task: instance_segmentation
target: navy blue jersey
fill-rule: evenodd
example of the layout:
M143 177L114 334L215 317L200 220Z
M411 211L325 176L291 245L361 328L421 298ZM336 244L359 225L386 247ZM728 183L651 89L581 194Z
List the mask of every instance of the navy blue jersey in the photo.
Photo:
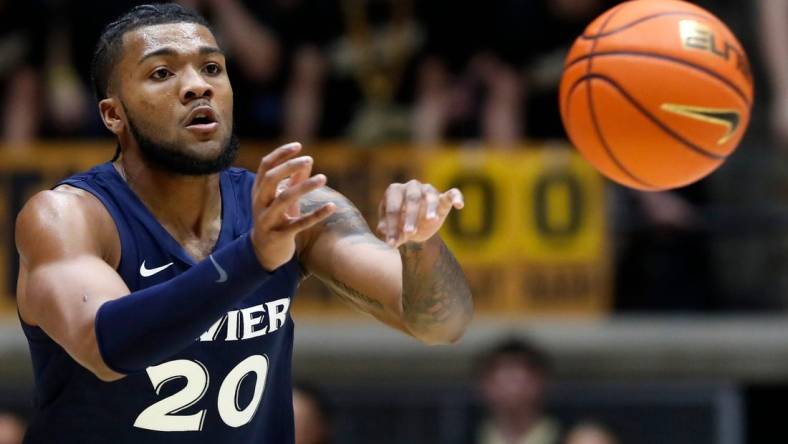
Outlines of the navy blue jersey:
M187 348L141 373L131 374L116 382L103 382L75 361L41 329L22 323L30 348L35 376L34 403L36 411L24 443L133 443L137 444L220 443L288 444L294 442L291 375L293 323L288 311L302 270L295 258L275 272L261 287L231 308ZM194 261L160 224L128 186L109 162L61 182L90 192L100 200L114 220L120 237L122 253L117 271L132 292L169 280L193 266ZM249 230L252 224L250 198L254 175L244 170L232 168L221 172L222 224L216 248L223 246Z

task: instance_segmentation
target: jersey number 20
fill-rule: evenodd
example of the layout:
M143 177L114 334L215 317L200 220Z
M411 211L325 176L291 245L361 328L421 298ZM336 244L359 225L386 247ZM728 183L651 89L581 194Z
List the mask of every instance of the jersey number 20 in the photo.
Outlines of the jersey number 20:
M165 384L179 378L186 378L186 386L180 391L149 406L139 414L134 423L135 427L149 430L170 432L177 431L201 431L207 410L203 409L191 415L177 415L177 413L197 403L207 391L210 379L208 371L203 364L195 360L180 359L147 368L147 373L157 394ZM265 386L269 365L268 358L264 355L252 355L243 360L227 374L219 389L217 404L220 417L229 427L240 427L250 422L259 407ZM242 381L253 372L257 376L251 401L245 408L239 405L238 394Z

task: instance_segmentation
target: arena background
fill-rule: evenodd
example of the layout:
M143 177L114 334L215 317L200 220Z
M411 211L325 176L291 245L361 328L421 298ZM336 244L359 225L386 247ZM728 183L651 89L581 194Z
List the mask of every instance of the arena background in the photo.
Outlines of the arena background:
M477 357L505 338L520 337L544 349L553 362L545 411L567 430L580 419L605 424L623 443L720 444L780 442L784 429L773 419L788 391L788 121L771 110L788 105L788 87L769 76L788 64L788 48L779 53L768 23L769 0L697 1L727 22L749 53L757 81L752 124L739 149L718 172L700 183L675 192L645 195L614 185L598 176L566 143L558 117L556 92L564 53L588 21L616 1L600 0L496 0L491 2L435 0L196 0L182 2L201 10L214 22L221 45L228 51L236 102L236 126L243 143L238 165L253 167L261 156L282 141L300 140L332 185L352 199L371 222L384 187L390 182L419 177L440 187L459 186L466 195L466 209L451 216L442 233L464 267L474 292L477 314L461 343L445 347L426 347L350 310L314 281L303 285L296 302L295 379L318 388L330 406L335 443L473 443L484 412L473 371ZM27 198L69 174L110 159L115 146L98 119L88 79L89 59L102 26L137 2L0 1L0 197L0 409L25 417L31 413L32 368L13 302L18 263L13 238L15 216Z

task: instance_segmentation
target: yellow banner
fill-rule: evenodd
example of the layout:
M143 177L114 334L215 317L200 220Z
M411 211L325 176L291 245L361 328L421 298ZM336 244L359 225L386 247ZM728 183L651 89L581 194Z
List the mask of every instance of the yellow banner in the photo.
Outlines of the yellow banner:
M306 149L316 160L315 170L326 174L330 185L344 194L356 204L373 227L376 223L378 202L388 184L413 178L429 182L441 190L456 187L464 191L466 207L450 215L441 234L461 263L472 286L478 313L509 316L553 314L560 315L599 315L609 310L611 276L606 221L603 181L595 171L567 146L528 145L512 151L441 149L424 150L402 147L362 151L327 145ZM0 218L7 228L0 233L0 294L0 311L12 311L17 262L13 239L13 221L22 204L34 193L50 187L60 179L109 159L114 151L114 142L42 146L22 151L0 150L0 190L7 198L0 202ZM317 282L307 282L301 288L295 305L298 315L347 315L353 313ZM237 164L255 171L260 160L273 146L245 143Z

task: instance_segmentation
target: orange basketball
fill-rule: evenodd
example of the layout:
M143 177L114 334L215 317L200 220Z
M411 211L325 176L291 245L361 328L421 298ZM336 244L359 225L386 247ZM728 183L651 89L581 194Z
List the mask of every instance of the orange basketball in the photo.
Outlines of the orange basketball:
M637 0L621 3L594 20L576 40L566 59L560 89L560 108L564 126L572 142L585 158L607 177L621 184L643 190L662 190L683 186L699 180L719 167L739 143L749 122L753 93L753 81L747 56L736 38L722 22L709 12L688 2L677 0Z

